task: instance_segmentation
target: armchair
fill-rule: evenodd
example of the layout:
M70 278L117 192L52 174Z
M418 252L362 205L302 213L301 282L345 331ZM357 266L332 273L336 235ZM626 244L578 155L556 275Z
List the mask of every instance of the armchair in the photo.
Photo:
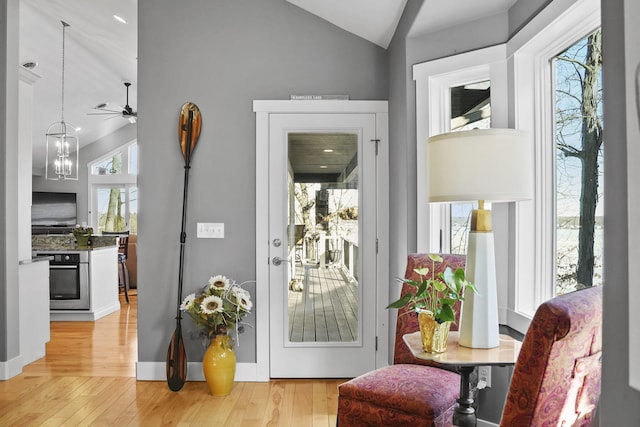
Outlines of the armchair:
M593 287L556 297L542 304L536 312L527 332L515 367L503 412L500 426L507 427L554 426L591 426L600 394L602 334L602 287Z
M394 425L410 425L416 427L440 427L451 422L459 392L460 377L457 373L433 366L426 366L429 362L416 360L403 342L402 335L419 330L417 315L404 309L398 310L394 354L394 364L368 373L339 385L338 414L338 426L345 427ZM408 256L405 278L420 280L414 268L432 266L427 254L412 254ZM444 261L436 265L436 274L445 270L447 266L454 268L465 268L465 257L461 255L442 255ZM403 284L401 295L407 292L410 286ZM457 326L452 325L454 331Z

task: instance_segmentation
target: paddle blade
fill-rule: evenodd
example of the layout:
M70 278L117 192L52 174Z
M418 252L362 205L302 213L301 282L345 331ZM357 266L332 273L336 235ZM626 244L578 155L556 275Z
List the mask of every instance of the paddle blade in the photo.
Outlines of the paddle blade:
M187 361L184 343L179 325L171 339L167 354L166 367L167 382L171 391L179 391L183 386L186 381L187 373Z
M200 135L202 120L199 108L193 102L188 102L183 105L181 109L178 127L178 134L180 147L184 158L187 159L187 149L191 153L194 149ZM191 123L191 132L189 132L189 111L193 111L193 117Z

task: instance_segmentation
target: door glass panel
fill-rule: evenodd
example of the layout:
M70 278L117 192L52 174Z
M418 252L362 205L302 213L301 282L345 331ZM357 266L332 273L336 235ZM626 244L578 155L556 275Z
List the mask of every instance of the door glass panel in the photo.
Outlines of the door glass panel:
M359 205L358 174L358 133L290 133L288 137L288 252L289 256L288 271L288 342L353 342L358 340L358 317L360 294L358 289Z
M476 129L486 129L491 127L491 110L490 81L486 80L450 88L451 110L451 119L450 128L452 132ZM450 236L450 253L457 254L467 254L467 240L472 210L475 204L469 203L452 203L450 209Z

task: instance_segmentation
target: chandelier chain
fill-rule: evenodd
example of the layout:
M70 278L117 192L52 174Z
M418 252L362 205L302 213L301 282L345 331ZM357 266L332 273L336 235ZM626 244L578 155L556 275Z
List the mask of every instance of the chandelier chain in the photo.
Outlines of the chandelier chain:
M67 22L61 21L63 26L62 43L62 83L61 88L62 86L61 107L61 122L64 123L64 108L65 86L65 38L66 28L70 26Z

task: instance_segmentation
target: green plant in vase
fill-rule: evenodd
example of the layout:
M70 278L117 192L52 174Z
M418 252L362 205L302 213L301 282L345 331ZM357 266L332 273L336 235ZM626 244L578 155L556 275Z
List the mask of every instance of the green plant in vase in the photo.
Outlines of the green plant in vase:
M467 280L464 269L459 268L454 271L448 266L443 273L435 274L435 264L443 262L442 257L436 254L428 254L431 264L431 268L421 267L413 270L419 275L419 280L403 278L397 279L402 283L410 286L410 291L406 292L401 298L387 306L387 308L397 308L409 307L409 312L416 311L418 315L422 336L423 348L429 352L441 352L445 350L450 324L455 321L456 315L454 306L460 301L464 301L464 291L468 288L477 293L475 286Z
M76 241L79 246L89 246L89 239L93 232L93 228L77 225L73 228L72 232Z

